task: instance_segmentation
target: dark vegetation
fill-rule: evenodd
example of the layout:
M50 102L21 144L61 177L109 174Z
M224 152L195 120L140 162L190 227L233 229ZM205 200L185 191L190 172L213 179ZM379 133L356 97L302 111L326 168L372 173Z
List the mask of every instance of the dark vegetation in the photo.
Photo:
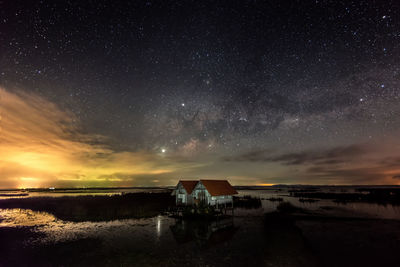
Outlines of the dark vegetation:
M295 193L299 193L314 192L319 192L317 191L321 189L317 187L305 187L301 189L294 189L288 190L289 194Z
M233 197L234 204L234 208L235 207L250 209L256 209L261 207L261 199L257 197L253 197L248 195L241 197Z
M265 199L273 202L282 202L283 200L283 198L279 197L273 197Z
M277 211L281 212L282 213L287 213L300 212L304 212L304 210L303 209L296 206L295 206L289 202L281 202L277 207Z
M305 198L331 199L336 202L340 203L357 202L364 202L381 204L385 205L386 204L400 205L400 188L361 188L357 190L361 193L344 193L322 192L309 192L301 190L295 191L291 191L290 195L294 197Z
M85 221L104 221L120 219L137 218L152 217L157 215L168 209L168 207L174 205L175 198L168 193L128 193L130 194L107 196L91 196L59 197L37 197L31 198L9 199L0 200L0 208L15 208L30 209L35 211L46 212L50 213L62 220L78 222Z
M0 194L0 197L16 197L23 196L27 196L30 194L26 193L3 193L5 194Z
M305 198L301 198L300 197L299 202L306 203L314 203L320 201L317 199Z
M171 189L167 187L94 187L76 188L74 187L70 188L64 187L66 188L27 188L19 191L24 192L46 192L57 193L61 193L72 192L70 193L81 192L87 193L96 192L102 192L115 190L120 191L120 189L138 189L142 190L146 189L148 190L163 191L170 191ZM0 191L15 191L15 189L0 189Z

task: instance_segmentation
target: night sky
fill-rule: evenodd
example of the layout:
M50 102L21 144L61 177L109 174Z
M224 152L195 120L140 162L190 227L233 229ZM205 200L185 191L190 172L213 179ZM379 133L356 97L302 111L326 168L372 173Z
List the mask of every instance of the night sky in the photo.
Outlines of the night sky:
M136 186L175 185L178 179L210 178L228 179L235 185L296 184L400 184L400 10L400 2L394 1L99 1L3 1L0 7L0 187L97 186Z

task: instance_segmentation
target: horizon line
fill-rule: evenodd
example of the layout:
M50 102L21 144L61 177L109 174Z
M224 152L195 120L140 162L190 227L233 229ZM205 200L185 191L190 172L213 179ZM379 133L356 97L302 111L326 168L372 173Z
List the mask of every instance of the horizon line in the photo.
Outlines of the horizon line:
M116 187L41 187L19 188L0 188L0 192L1 191L19 190L17 191L25 190L48 190L52 191L63 190L80 190L84 189L85 190L96 189L100 190L113 189L160 189L174 187L177 185L166 185L164 186L138 186L120 187L122 186ZM234 187L280 187L278 186L287 187L303 186L320 187L369 187L373 186L384 187L400 187L400 185L392 184L364 184L366 185L359 184L355 184L351 185L347 184L292 184L271 184L269 185L231 185Z

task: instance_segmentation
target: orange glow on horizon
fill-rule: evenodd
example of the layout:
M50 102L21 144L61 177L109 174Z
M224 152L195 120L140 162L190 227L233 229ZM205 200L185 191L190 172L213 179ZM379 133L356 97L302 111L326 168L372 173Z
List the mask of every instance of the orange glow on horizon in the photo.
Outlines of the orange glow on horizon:
M177 167L174 163L163 157L157 156L145 151L131 152L116 152L104 145L93 145L108 139L102 136L80 133L75 121L79 121L72 114L61 110L54 104L41 97L25 93L12 93L0 88L1 119L0 152L0 187L7 188L29 188L60 184L62 185L74 182L82 186L86 185L93 185L104 186L117 183L133 186L137 176L162 175L175 171Z
M259 186L273 186L276 184L270 183L262 183L258 184L255 185Z
M277 184L290 184L294 182L301 184L400 184L400 170L397 165L400 145L396 134L376 142L374 150L353 160L349 163L338 160L338 164L327 163L318 165L308 162L296 165L292 165L277 161L258 161L241 158L230 161L222 160L229 152L196 150L200 147L208 147L209 143L203 143L195 138L181 148L176 150L157 147L152 150L124 151L112 149L108 137L92 133L81 133L79 119L70 112L64 110L48 100L35 94L18 91L13 92L0 88L0 188L75 187L137 186L174 185L179 178L192 179L203 178L221 179L228 176L231 184L240 185L273 186Z

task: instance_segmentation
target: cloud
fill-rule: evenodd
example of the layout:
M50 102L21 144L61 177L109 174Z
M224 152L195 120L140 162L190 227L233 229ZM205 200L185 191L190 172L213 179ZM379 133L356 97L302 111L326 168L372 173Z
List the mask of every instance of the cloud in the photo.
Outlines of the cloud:
M400 158L397 154L396 149L396 142L392 140L386 140L387 144L383 141L373 144L356 144L345 146L339 146L328 149L319 149L302 151L297 153L285 153L277 155L275 151L267 150L256 150L240 154L235 156L223 157L221 162L241 164L252 163L253 168L262 165L268 166L266 174L270 174L273 170L274 179L268 179L268 182L277 181L282 181L294 183L329 184L392 184L394 179L400 179L400 170L399 166ZM276 172L277 168L276 163L285 168Z
M270 158L271 161L280 162L289 165L312 164L336 164L351 161L356 157L360 157L366 152L366 148L359 145L352 145L348 146L344 146L336 147L331 149L323 150L307 151L299 153L290 153Z
M175 184L177 179L187 178L230 179L235 184L312 183L326 184L379 183L393 183L398 181L400 170L400 157L398 153L400 146L396 133L392 139L387 136L384 141L377 140L375 145L358 144L322 149L307 150L291 153L285 153L269 149L258 149L234 155L229 151L216 148L216 140L212 137L202 139L195 135L203 126L193 126L193 136L188 135L180 141L176 148L167 149L167 153L161 153L159 149L137 150L121 150L107 144L115 144L116 140L94 133L82 132L79 118L67 110L63 110L52 102L36 94L19 91L0 90L0 188L24 187L97 186L142 186ZM298 122L289 121L292 126ZM204 116L199 113L198 118Z
M99 135L81 133L79 127L79 119L69 112L62 110L55 104L40 96L20 91L12 92L0 88L0 187L39 187L43 186L66 185L119 185L130 186L135 185L135 177L142 175L153 176L172 172L179 168L177 164L167 158L144 151L115 151L106 145L108 138ZM184 167L190 163L179 163L179 167ZM105 179L106 175L111 177Z
M371 166L373 167L355 165L347 167L343 166L337 166L333 167L324 165L326 166L315 166L310 168L306 170L305 174L310 180L315 179L322 181L328 182L332 182L338 184L374 184L385 179L385 174L384 169L378 166Z
M255 150L253 151L247 152L234 156L226 156L222 158L223 161L232 162L238 161L239 162L247 162L245 161L253 162L268 161L270 156L266 155L269 150Z
M336 164L351 160L355 157L360 157L366 152L366 148L360 145L352 145L348 146L342 146L329 149L319 150L315 150L305 151L297 153L289 153L278 155L271 155L271 150L257 150L240 154L236 156L230 157L224 157L223 160L228 161L238 161L261 162L278 162L287 165L319 164Z

